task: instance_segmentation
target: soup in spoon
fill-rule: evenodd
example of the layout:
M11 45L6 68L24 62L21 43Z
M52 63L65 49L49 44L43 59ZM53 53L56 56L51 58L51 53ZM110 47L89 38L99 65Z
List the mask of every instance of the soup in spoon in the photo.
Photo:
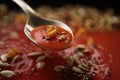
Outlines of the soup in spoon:
M32 34L32 36L37 42L40 46L50 49L55 50L62 50L68 47L68 45L70 45L72 41L72 35L67 31L59 27L57 27L53 25L43 25L38 27L37 27L34 29L33 30L31 36Z

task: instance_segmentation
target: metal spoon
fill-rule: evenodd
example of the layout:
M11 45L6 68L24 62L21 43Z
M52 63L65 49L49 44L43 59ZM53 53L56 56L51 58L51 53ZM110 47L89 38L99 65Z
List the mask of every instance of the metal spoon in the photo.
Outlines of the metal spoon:
M61 28L62 28L67 31L72 35L72 40L70 44L68 45L69 47L72 43L74 39L73 33L69 26L68 26L65 24L61 22L56 20L46 19L40 16L26 3L22 0L11 0L14 2L19 5L26 14L27 16L27 20L26 24L24 28L24 32L27 37L33 42L40 47L45 48L45 47L40 46L42 45L38 45L38 43L32 38L31 33L34 28L41 25L55 25L60 27Z

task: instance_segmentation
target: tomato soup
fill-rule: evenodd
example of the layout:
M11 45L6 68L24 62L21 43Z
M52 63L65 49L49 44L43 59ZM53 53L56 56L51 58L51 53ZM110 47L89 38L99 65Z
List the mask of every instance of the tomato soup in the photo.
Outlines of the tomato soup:
M104 80L110 80L118 78L120 65L119 64L119 55L120 51L119 49L120 45L118 44L120 40L119 38L120 36L120 32L118 31L87 31L87 29L85 34L79 35L78 32L74 32L75 36L75 40L72 46L69 48L63 51L57 51L59 52L53 51L49 51L43 50L36 46L30 41L28 40L24 34L23 29L24 25L19 24L19 27L15 24L11 24L9 28L2 28L0 34L1 37L0 42L1 61L4 60L4 63L8 63L10 65L5 65L2 68L3 64L1 65L1 73L0 79L3 80L8 80L6 79L13 80L21 80L21 78L23 78L22 80L36 80L40 79L49 80L68 80L66 79L73 80L77 80L81 78L84 79L92 79L99 80L97 79ZM7 55L8 60L3 59L3 54L7 54L8 56ZM19 58L15 59L14 57L19 55L20 57L21 55L21 59ZM8 75L5 75L6 73L2 71L6 71L7 72L6 70L8 70ZM78 56L80 57L80 61L76 61ZM72 57L76 59L73 63L72 58ZM15 73L10 73L9 71L11 71ZM82 30L84 29L82 28L78 28ZM4 30L5 33L1 32ZM80 67L78 69L77 65L78 66ZM63 70L60 72L58 71Z
M44 26L40 26L34 29L33 30L31 35L32 35L35 40L38 44L39 45L42 47L49 49L56 50L61 50L66 48L70 46L72 42L72 35L67 31L59 27L51 25L42 25Z
M64 6L56 9L52 9L52 8L48 6L41 6L38 10L39 14L43 16L44 17L61 20L70 26L74 34L74 40L72 45L68 47L65 47L70 43L71 39L71 35L66 31L60 28L56 28L52 27L48 28L45 24L42 28L41 26L34 29L32 35L35 40L41 45L52 49L52 50L49 50L41 48L32 43L25 35L24 33L25 19L25 15L22 13L9 12L6 10L3 11L1 16L0 17L0 80L119 80L120 78L119 73L120 75L119 67L120 69L120 61L119 63L120 57L120 32L119 28L120 22L119 24L120 19L112 13L111 14L111 10L109 11L104 12L100 12L93 8L87 7L82 7L80 5L72 6ZM63 48L67 48L66 49L57 51L53 50L53 49L63 49ZM61 38L59 37L64 34L65 35ZM51 28L52 30L52 36L51 33ZM6 5L2 6L3 7ZM6 9L8 8L3 8ZM57 34L56 32L57 29Z

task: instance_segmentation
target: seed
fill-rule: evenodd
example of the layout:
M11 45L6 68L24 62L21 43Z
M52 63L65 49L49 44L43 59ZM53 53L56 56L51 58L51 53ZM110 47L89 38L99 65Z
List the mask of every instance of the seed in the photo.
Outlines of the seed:
M73 66L72 69L74 71L77 73L83 73L83 71L79 68L75 66Z
M82 44L79 45L77 45L76 50L82 50L88 47Z
M81 52L85 53L85 54L90 52L91 51L87 48L85 49Z
M22 58L20 55L17 55L13 58L12 63L15 63L23 59Z
M45 66L45 62L39 62L36 64L36 68L39 69L44 67Z
M82 52L79 51L75 53L78 54L79 57L85 57L85 56Z
M73 66L74 62L73 56L69 56L67 59L67 63L69 66Z
M81 65L78 65L79 68L85 71L89 71L89 69Z
M66 40L67 39L66 35L60 35L58 39L58 40L63 41L61 40Z
M1 75L5 77L11 77L16 74L12 71L8 70L4 70L0 72Z
M86 68L90 68L87 64L83 63L81 65Z
M7 63L3 63L1 60L0 62L0 66L3 67L7 67L11 65Z
M5 67L7 67L11 65L7 63L6 63L0 63L0 66Z
M30 57L39 56L43 54L44 53L38 52L32 52L28 53L29 58Z
M75 62L75 63L80 64L81 62L80 63L80 58L78 54L74 54L73 57L73 58Z
M61 72L65 67L62 65L57 65L59 66L55 66L54 69L56 72Z
M8 57L7 59L7 54L2 54L0 57L2 61L7 61Z
M38 62L46 59L46 55L41 55L43 56L39 56L36 61Z

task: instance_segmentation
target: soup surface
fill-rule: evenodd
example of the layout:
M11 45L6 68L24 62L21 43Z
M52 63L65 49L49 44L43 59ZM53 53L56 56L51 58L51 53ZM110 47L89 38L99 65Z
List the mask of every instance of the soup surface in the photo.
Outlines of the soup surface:
M38 45L42 47L51 50L49 49L54 50L62 50L70 46L72 42L72 35L67 31L57 26L51 25L42 25L40 26L39 26L34 29L33 29L31 34L33 38L38 44Z

